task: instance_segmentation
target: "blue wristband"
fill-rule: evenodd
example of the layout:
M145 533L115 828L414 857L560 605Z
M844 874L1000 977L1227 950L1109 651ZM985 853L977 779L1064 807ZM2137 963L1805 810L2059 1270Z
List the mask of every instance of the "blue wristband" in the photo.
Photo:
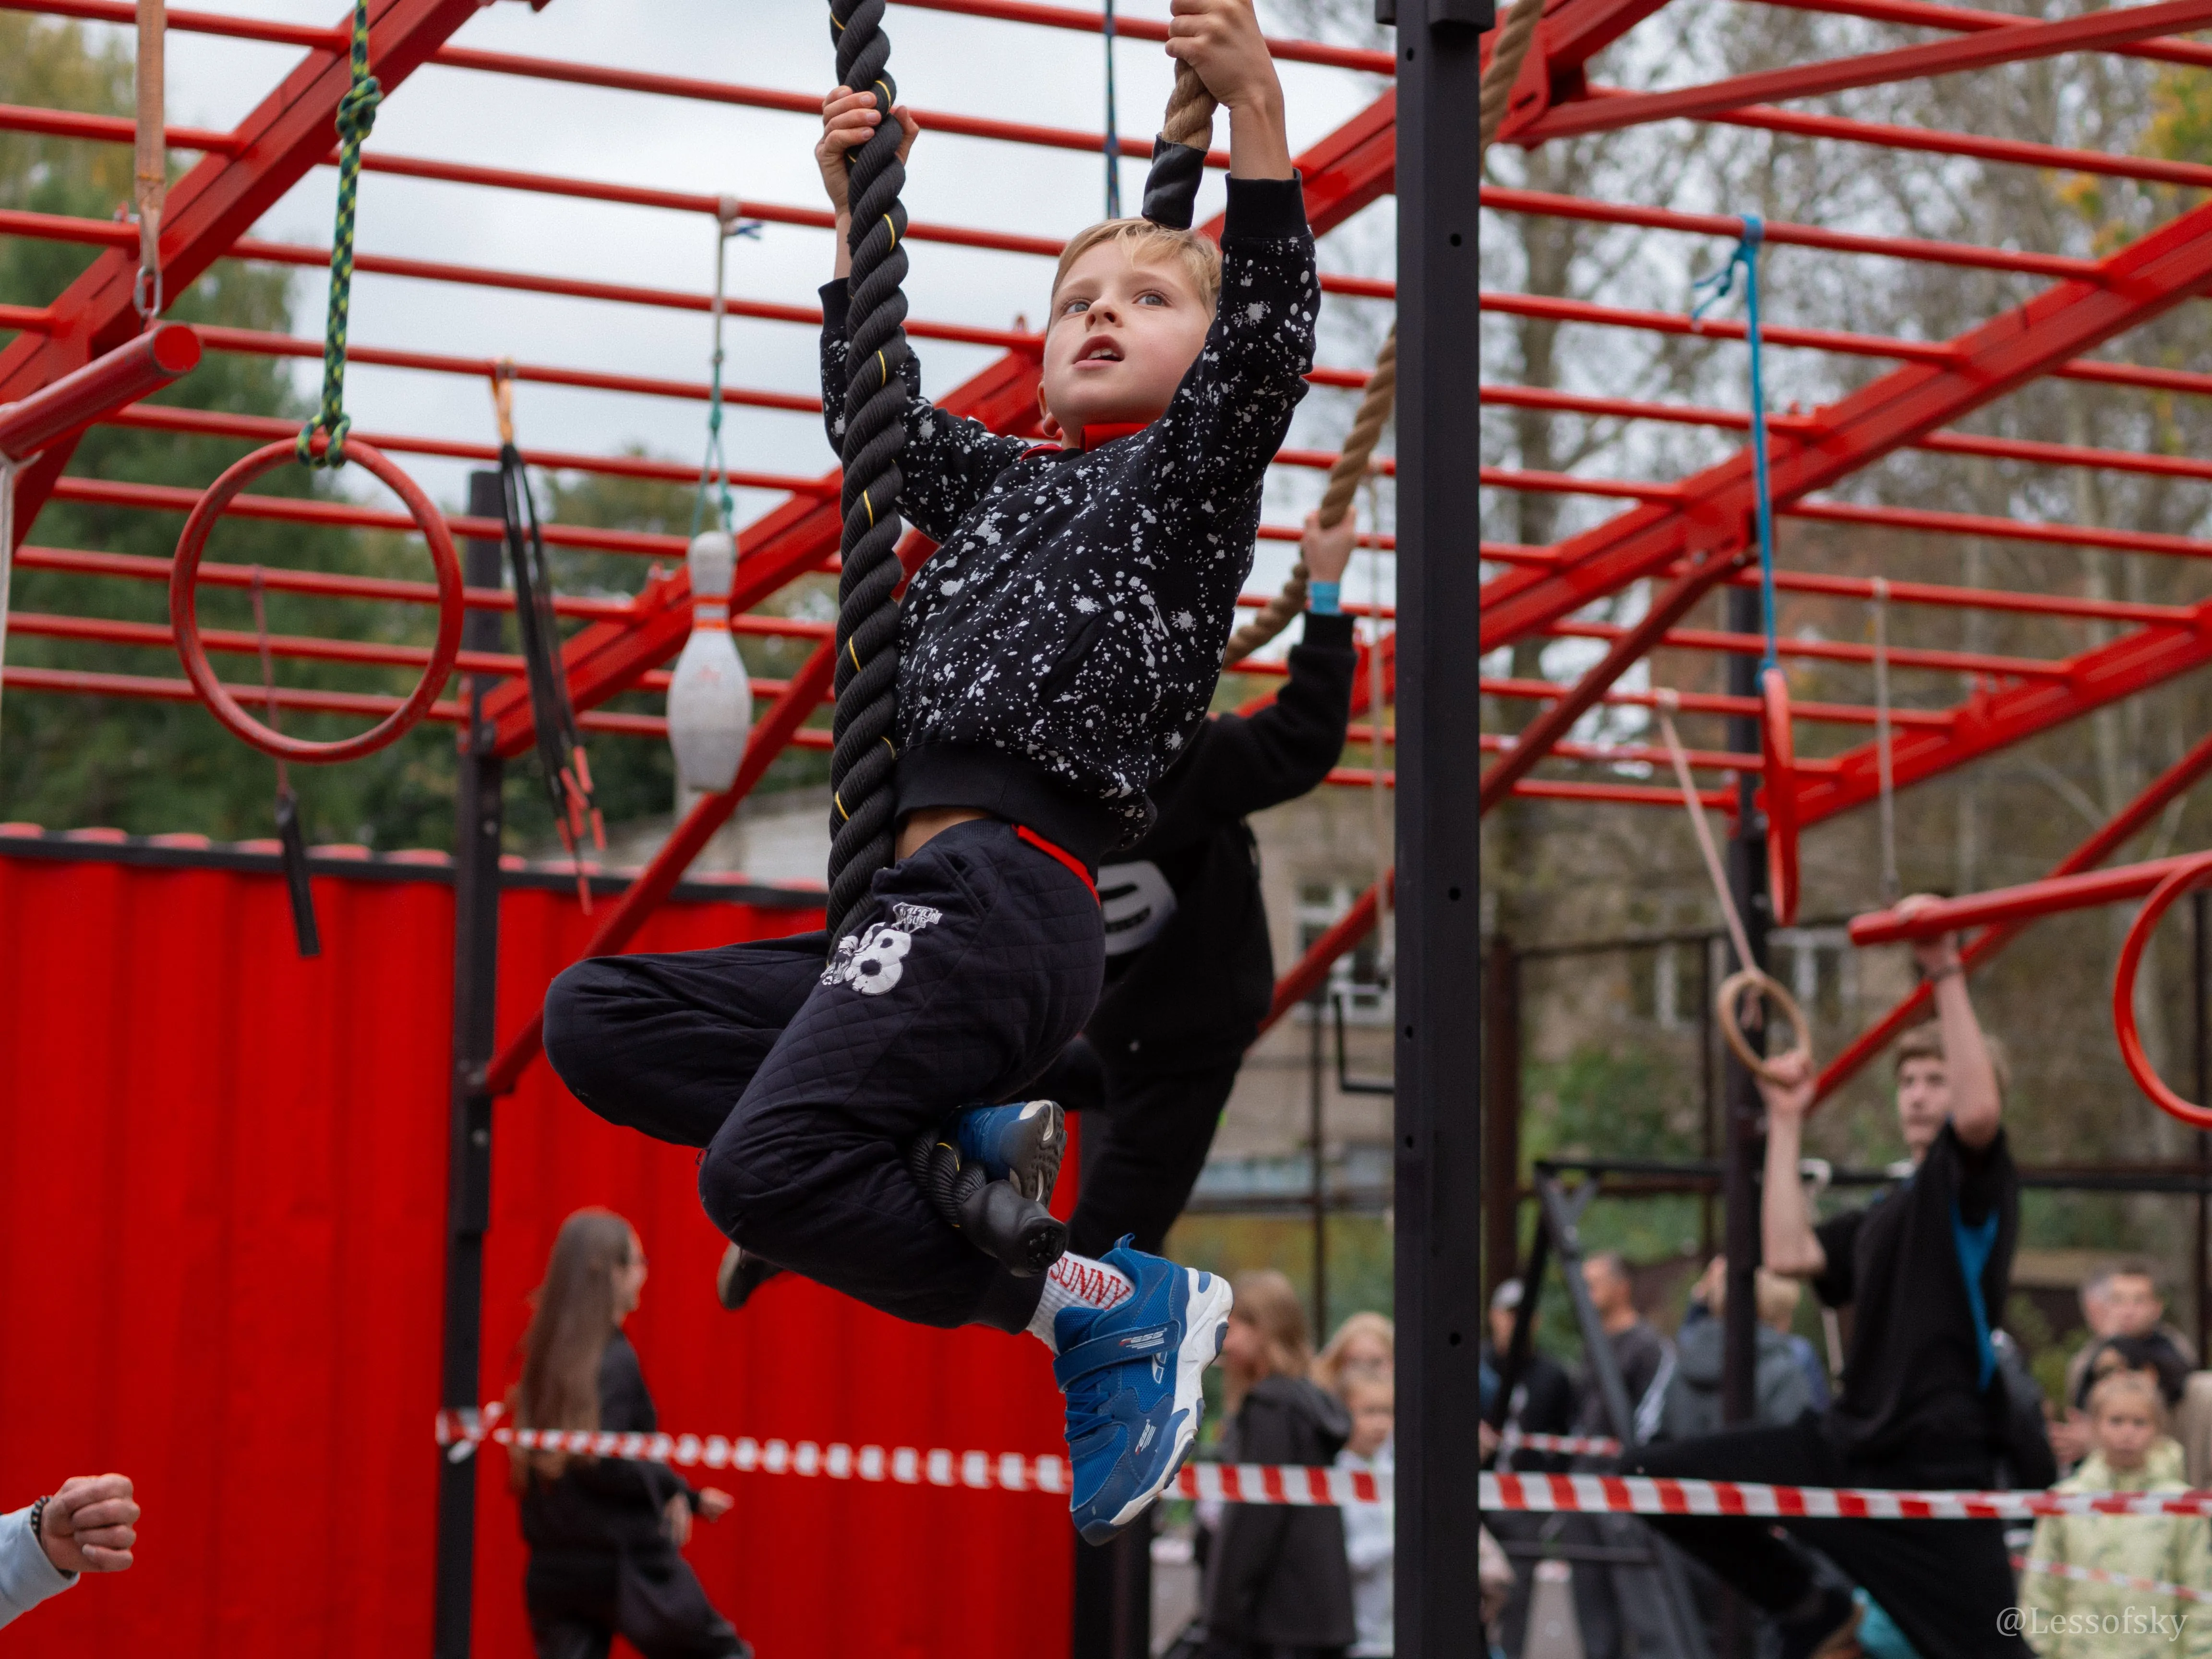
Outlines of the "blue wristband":
M1340 582L1316 580L1310 583L1308 609L1313 615L1333 616L1340 614Z

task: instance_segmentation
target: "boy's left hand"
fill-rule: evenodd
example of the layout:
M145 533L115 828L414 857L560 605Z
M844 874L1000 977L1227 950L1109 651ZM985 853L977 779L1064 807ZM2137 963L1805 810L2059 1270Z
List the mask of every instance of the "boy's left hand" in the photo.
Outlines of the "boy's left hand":
M1192 65L1218 103L1233 111L1275 107L1282 101L1279 82L1251 0L1172 0L1173 16L1167 48L1169 54Z
M1310 580L1340 582L1349 562L1357 537L1357 514L1348 513L1335 526L1324 528L1321 524L1318 508L1306 514L1299 555L1307 567Z

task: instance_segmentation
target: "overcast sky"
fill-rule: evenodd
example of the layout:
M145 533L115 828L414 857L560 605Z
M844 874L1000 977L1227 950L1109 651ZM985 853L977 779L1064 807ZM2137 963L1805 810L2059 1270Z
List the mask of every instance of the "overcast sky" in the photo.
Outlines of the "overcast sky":
M797 115L434 67L417 70L384 102L369 149L812 207L823 206L811 153L816 123ZM692 291L711 289L715 234L711 217L369 174L362 177L357 246L365 252ZM825 3L808 0L556 0L541 12L503 0L480 11L454 38L470 46L819 94L835 78ZM707 368L709 324L704 314L357 275L350 337L356 343L701 380ZM1097 36L893 6L888 18L901 96L918 107L1091 131L1103 125L1102 44ZM911 217L1060 237L1101 216L1103 164L1085 153L926 134L912 159L906 201ZM518 435L525 447L605 453L639 442L658 455L694 461L702 450L704 406L696 403L526 385L517 389ZM915 242L908 292L914 317L1000 328L1041 314L1051 265L1043 259ZM252 108L300 58L289 48L173 31L168 73L170 123L229 128ZM492 441L487 390L464 377L355 367L349 372L347 402L359 428ZM829 232L769 225L758 240L732 243L732 295L808 304L830 270ZM812 329L734 319L728 325L729 383L798 392L817 390ZM725 421L731 465L812 475L835 464L816 419L738 407ZM1380 83L1357 73L1284 64L1292 148L1302 149L1367 106ZM1124 40L1116 50L1121 131L1146 137L1156 130L1172 75L1159 45ZM328 245L335 170L319 168L264 216L258 233L277 240ZM1394 208L1388 198L1323 245L1325 266L1388 275ZM1333 300L1322 361L1362 368L1389 318L1383 304ZM993 358L991 350L920 341L926 388L939 396ZM222 11L316 25L337 21L332 0L223 0ZM1315 394L1293 441L1331 442L1349 421L1349 398ZM1271 485L1269 519L1286 522L1318 495L1319 475L1290 475ZM463 500L465 465L408 456L404 462L441 501ZM310 271L295 283L296 333L319 335L326 284ZM1254 586L1273 586L1289 559L1263 544ZM1168 0L1122 0L1124 16L1164 17ZM1141 194L1143 166L1123 167L1124 203ZM1200 216L1218 208L1222 184L1214 174L1200 202ZM775 496L744 495L739 517L756 517ZM304 390L318 366L298 365Z

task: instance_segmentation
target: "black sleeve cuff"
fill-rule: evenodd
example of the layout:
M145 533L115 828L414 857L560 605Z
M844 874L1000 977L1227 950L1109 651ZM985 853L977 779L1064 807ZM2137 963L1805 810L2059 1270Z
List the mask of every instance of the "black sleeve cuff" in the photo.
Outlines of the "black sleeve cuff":
M1304 205L1302 181L1296 177L1287 179L1250 179L1231 177L1227 181L1228 196L1223 240L1299 238L1310 234Z
M848 278L836 278L821 287L818 291L823 314L823 326L842 334L848 331L850 301L849 283Z
M1301 646L1334 651L1350 652L1355 649L1354 617L1345 614L1324 615L1307 611Z

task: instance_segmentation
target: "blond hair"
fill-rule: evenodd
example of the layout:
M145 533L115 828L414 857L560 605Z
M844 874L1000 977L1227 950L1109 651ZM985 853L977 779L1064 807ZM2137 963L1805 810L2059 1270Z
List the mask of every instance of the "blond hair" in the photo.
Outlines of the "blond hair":
M2119 1370L2107 1375L2095 1383L2087 1397L2087 1412L2093 1421L2100 1417L2105 1410L2124 1395L2136 1395L2146 1407L2154 1425L2163 1431L2167 1420L2166 1402L2155 1375L2145 1370Z
M1110 244L1118 246L1131 264L1171 259L1179 263L1209 310L1217 307L1222 281L1222 257L1217 243L1195 231L1171 228L1139 217L1105 221L1085 228L1067 242L1060 256L1050 290L1053 302L1077 261L1094 248Z
M1304 1304L1286 1276L1273 1269L1256 1269L1237 1275L1232 1281L1234 1300L1231 1318L1243 1320L1255 1328L1262 1337L1262 1353L1257 1375L1247 1380L1231 1371L1224 1375L1227 1409L1234 1413L1251 1383L1272 1376L1304 1376L1311 1364L1310 1338Z
M1350 1315L1339 1327L1314 1362L1311 1370L1312 1381L1342 1398L1347 1385L1346 1349L1364 1337L1379 1341L1395 1362L1395 1328L1390 1319L1377 1312L1364 1310Z
M1930 1020L1908 1030L1898 1041L1893 1061L1893 1076L1899 1075L1905 1064L1915 1060L1947 1060L1940 1022ZM2002 1045L1997 1038L1984 1032L1984 1042L2000 1093L2008 1092L2009 1077L2008 1060Z

